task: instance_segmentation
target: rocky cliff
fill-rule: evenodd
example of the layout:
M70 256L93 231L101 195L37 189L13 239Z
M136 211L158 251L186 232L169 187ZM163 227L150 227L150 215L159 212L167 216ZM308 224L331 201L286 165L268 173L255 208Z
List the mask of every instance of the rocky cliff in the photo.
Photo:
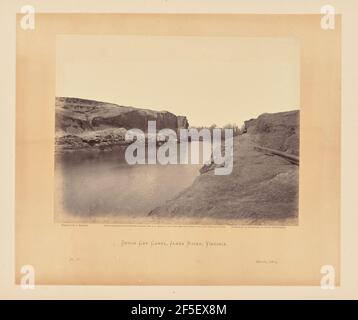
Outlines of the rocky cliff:
M156 121L157 130L165 128L176 130L190 127L185 116L177 116L167 111L158 111L118 105L104 102L77 98L61 97L56 97L55 125L56 133L56 143L57 149L61 151L83 149L104 149L110 146L120 144L124 144L124 137L126 130L137 128L146 132L148 127L148 121L152 120Z
M274 149L296 155L299 155L299 113L298 109L293 111L274 113L265 113L261 115L256 119L252 119L244 122L246 130L251 136L254 142L263 147Z

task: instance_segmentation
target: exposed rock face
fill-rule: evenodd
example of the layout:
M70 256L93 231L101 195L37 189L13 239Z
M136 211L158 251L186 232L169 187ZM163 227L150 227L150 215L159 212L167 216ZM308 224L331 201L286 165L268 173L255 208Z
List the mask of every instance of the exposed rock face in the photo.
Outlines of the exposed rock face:
M124 144L124 137L126 130L136 128L146 132L148 128L148 121L155 119L157 130L166 128L176 130L188 127L188 122L185 116L177 116L167 111L156 111L125 106L121 106L114 104L91 100L63 97L56 97L56 117L55 121L56 135L56 144L62 151L86 148L93 149L103 148L111 145Z
M178 129L188 129L189 127L189 123L186 117L184 116L177 116L177 125Z
M94 131L109 128L123 128L127 129L137 128L147 132L148 120L156 120L158 130L165 128L176 130L179 128L183 128L188 125L186 117L180 116L179 117L167 111L156 111L131 107L121 106L114 104L76 98L56 97L56 131L60 130L65 132L74 134L86 131Z
M245 121L245 127L256 143L261 146L297 155L299 155L299 113L298 109L293 111L276 113L271 114L267 113L261 115L256 119L252 119L248 121Z
M244 121L244 125L246 130L247 130L251 127L255 125L257 121L256 119L249 119L251 120Z

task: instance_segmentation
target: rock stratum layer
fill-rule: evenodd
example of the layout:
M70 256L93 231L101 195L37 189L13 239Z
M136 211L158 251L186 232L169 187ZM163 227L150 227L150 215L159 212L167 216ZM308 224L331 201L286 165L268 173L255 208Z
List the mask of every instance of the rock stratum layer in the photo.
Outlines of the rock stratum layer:
M293 111L284 112L269 114L271 113L265 113L261 115L256 119L245 121L245 128L252 138L252 140L260 146L278 150L284 152L296 155L299 155L299 111L295 110Z
M118 145L125 145L124 137L127 130L136 128L146 132L148 127L148 121L155 119L157 130L166 128L176 130L183 128L188 128L189 125L186 116L177 116L167 111L156 111L125 106L120 106L115 104L77 98L61 97L56 97L56 111L55 115L56 141L56 151L92 150L105 149Z
M244 224L270 224L293 225L298 223L298 191L299 167L282 157L257 150L256 146L263 146L293 154L298 155L299 145L299 111L271 114L264 114L245 123L248 132L234 138L233 170L230 175L224 176L214 175L214 170L201 170L202 174L198 176L191 186L163 205L151 211L149 215L153 217L186 217L202 219L213 219L217 223L235 223L239 220Z

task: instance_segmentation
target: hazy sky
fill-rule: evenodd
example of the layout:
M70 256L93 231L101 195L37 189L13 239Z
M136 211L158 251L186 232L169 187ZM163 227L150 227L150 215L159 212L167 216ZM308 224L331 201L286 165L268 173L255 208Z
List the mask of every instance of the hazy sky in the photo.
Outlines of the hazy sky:
M234 122L240 125L244 121L265 112L276 112L290 110L299 108L299 42L292 38L257 38L176 36L172 37L158 36L111 36L62 35L57 37L56 46L56 95L92 99L124 105L149 108L155 110L166 110L178 115L186 115L191 125L209 125L213 123L220 125Z

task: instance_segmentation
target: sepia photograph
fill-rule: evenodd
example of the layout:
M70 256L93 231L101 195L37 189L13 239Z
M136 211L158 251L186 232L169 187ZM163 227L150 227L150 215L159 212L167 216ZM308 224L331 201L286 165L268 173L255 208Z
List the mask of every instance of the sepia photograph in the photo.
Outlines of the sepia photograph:
M295 38L172 36L58 35L56 39L56 94L54 98L55 120L55 222L155 224L232 225L299 225L300 75L300 44Z

